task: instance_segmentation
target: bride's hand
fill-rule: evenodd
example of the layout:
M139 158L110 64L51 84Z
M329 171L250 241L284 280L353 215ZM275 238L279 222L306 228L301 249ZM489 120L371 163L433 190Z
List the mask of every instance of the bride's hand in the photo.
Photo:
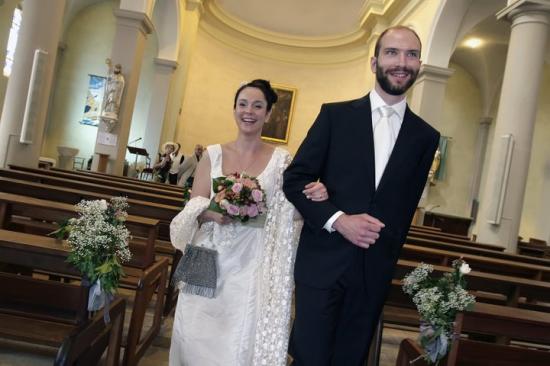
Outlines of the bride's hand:
M304 188L303 192L306 196L306 198L310 199L315 202L319 202L323 201L328 200L329 197L328 192L324 184L320 182L312 182L308 184Z
M209 210L205 210L199 217L199 221L202 223L207 222L215 222L221 225L225 225L231 223L232 219L229 217L220 213Z

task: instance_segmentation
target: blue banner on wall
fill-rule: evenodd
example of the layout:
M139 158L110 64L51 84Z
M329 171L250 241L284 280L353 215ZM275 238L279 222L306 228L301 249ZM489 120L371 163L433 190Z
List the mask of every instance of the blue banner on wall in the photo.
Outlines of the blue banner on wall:
M80 123L86 125L97 126L99 123L99 115L100 117L104 93L105 83L106 78L104 77L90 74L86 100L83 117Z

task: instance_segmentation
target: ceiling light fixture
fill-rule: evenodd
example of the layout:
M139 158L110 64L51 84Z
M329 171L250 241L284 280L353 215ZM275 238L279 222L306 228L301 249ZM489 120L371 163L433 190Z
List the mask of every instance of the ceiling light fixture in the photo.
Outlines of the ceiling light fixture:
M464 42L464 45L471 48L477 48L482 45L482 40L478 38L470 38Z

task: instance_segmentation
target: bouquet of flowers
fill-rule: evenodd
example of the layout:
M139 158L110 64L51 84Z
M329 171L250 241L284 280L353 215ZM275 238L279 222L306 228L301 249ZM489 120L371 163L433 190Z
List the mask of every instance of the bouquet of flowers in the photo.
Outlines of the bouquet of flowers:
M128 206L126 197L112 197L109 202L105 200L83 200L75 206L78 216L67 221L55 233L58 237L68 233L67 242L72 250L68 257L67 261L74 265L92 285L88 307L90 311L101 309L105 304L109 302L116 290L123 272L121 264L130 260L131 254L128 245L130 235L124 223L127 216L126 210Z
M266 212L265 194L256 178L243 174L236 173L223 177L213 178L213 190L215 195L211 202L209 209L221 213L244 223L251 219L256 218Z
M472 309L476 298L466 291L466 282L464 278L471 270L468 264L460 258L452 262L453 272L444 274L441 278L430 278L434 266L422 263L404 278L403 289L412 299L421 317L420 334L420 343L426 353L423 357L428 363L437 365L440 360L445 357L449 349L450 341L453 334L454 321L457 312Z

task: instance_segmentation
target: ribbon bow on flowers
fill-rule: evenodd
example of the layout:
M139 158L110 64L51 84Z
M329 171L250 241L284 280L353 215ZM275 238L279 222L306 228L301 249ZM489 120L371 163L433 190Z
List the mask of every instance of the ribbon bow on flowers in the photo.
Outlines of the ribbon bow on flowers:
M453 271L444 273L440 278L433 278L429 275L433 272L433 265L422 263L405 277L403 281L403 291L411 297L418 310L421 320L419 342L426 353L417 359L424 358L428 363L437 365L439 361L447 355L451 338L454 336L454 322L457 312L472 309L476 298L466 291L466 283L464 275L468 274L471 270L468 264L461 258L452 262Z

